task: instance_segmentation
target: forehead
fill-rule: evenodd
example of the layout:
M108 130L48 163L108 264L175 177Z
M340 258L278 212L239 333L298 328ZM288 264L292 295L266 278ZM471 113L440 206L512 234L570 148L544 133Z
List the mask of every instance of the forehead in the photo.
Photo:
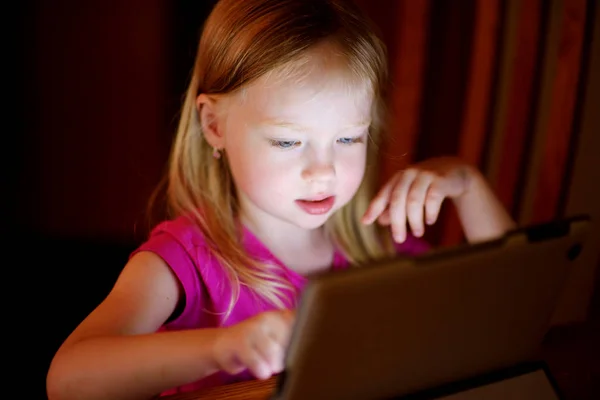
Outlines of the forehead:
M341 55L330 49L314 49L294 62L266 74L245 88L233 103L247 112L245 118L257 123L272 121L284 121L314 123L340 122L344 120L350 124L362 122L369 119L373 97L370 82L353 75Z

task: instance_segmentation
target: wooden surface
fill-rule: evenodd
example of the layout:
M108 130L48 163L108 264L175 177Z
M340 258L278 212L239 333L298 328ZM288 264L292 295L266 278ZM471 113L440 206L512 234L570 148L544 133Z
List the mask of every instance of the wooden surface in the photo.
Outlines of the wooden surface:
M162 397L159 399L170 400L202 400L217 399L240 400L263 400L268 399L273 392L276 382L276 378L271 378L262 382L258 380L243 382L211 388L204 389L197 391Z

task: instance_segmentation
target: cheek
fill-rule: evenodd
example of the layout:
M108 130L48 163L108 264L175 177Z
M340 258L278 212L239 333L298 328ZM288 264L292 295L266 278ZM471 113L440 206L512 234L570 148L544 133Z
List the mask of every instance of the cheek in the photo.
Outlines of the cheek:
M262 197L262 194L266 194L273 195L280 191L285 191L285 185L290 185L289 172L285 165L278 165L269 152L259 147L249 151L250 147L243 149L232 149L230 167L237 187L253 197L257 196Z
M349 154L345 157L343 157L340 163L339 170L341 172L338 176L342 182L340 182L343 186L344 190L352 193L356 192L362 181L364 176L366 165L366 151L362 151L357 154Z

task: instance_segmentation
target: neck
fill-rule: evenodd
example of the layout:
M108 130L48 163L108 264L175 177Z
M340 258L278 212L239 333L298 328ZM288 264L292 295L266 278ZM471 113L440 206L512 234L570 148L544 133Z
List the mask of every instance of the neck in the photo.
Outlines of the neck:
M277 223L271 223L254 219L242 214L240 217L241 221L245 226L248 229L266 245L269 247L282 248L291 250L296 249L305 249L322 244L326 239L324 227L308 230L296 226L282 221L277 221Z
M268 248L270 252L289 268L301 274L306 275L328 269L333 261L334 247L332 242L326 233L324 227L307 230L281 220L266 220L258 218L254 218L242 213L239 221L248 229Z

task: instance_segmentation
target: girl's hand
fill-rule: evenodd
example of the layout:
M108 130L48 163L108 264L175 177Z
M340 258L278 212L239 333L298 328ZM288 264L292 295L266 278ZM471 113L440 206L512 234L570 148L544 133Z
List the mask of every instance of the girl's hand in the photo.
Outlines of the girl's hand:
M285 352L287 348L292 329L295 312L288 310L264 312L230 327L224 328L220 336L216 339L213 356L219 369L233 375L248 369L257 379L267 379L273 375L282 372L284 365Z
M433 158L411 166L395 174L372 201L362 219L363 224L371 224L376 220L383 225L390 225L395 242L402 242L406 239L407 221L414 236L419 237L424 234L425 224L431 225L437 220L443 200L447 198L456 199L464 195L469 189L472 179L479 173L476 169L457 158L448 157Z

